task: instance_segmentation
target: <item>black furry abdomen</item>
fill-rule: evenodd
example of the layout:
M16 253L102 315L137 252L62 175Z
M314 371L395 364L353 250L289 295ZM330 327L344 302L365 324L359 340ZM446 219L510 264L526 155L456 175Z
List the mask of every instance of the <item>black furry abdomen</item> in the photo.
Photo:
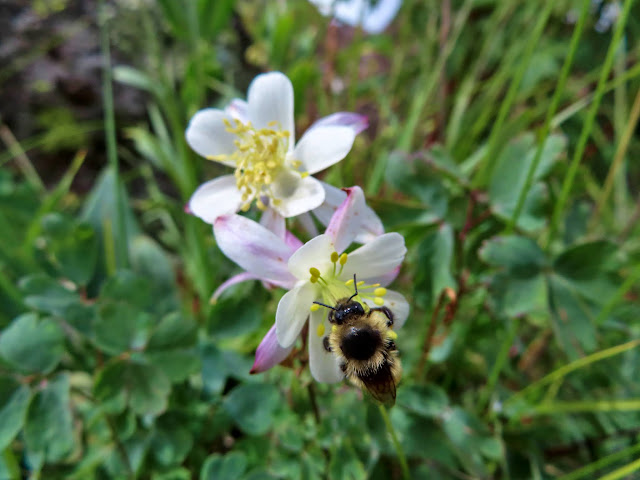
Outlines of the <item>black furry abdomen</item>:
M382 344L382 339L379 332L368 327L361 328L351 327L348 333L344 336L340 345L342 352L346 358L358 360L368 360L373 356Z

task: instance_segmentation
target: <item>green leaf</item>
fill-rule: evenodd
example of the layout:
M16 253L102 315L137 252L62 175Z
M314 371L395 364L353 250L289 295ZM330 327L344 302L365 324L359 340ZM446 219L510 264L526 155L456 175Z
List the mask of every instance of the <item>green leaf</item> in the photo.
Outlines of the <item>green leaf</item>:
M169 380L174 383L186 380L190 375L199 371L201 367L201 360L195 351L187 350L164 350L166 351L146 352L144 355L150 362L162 370Z
M576 359L596 349L598 345L597 336L594 320L598 312L592 303L583 297L571 282L557 275L549 275L549 281L550 301L554 331L558 342L571 359Z
M25 414L31 398L31 393L28 387L22 384L10 377L0 377L0 451L4 450L22 428L25 420Z
M418 263L422 267L416 271L414 296L425 309L433 306L441 292L447 287L456 289L456 282L452 274L452 269L454 241L453 228L448 224L444 223L422 241L418 248Z
M0 337L0 356L19 371L26 373L49 373L56 367L64 352L64 334L60 326L53 319L46 319L39 321L36 314L28 313L16 318Z
M527 175L536 154L537 146L533 133L527 133L511 142L506 146L497 160L493 172L489 188L490 203L493 211L499 217L505 220L510 220L515 210L520 193L524 187ZM544 185L540 183L534 183L525 198L524 207L518 220L517 226L523 230L532 231L541 228L545 222L542 207L546 193ZM564 136L558 135L550 135L546 140L539 163L533 177L534 182L541 180L550 170L559 157L563 154L566 148L566 140Z
M168 398L171 388L170 381L161 369L154 365L143 363L133 359L125 360L115 359L108 363L106 367L98 374L94 387L94 392L97 399L105 401L117 401L119 397L124 397L125 402L130 406L133 411L140 415L153 414L158 414L166 409Z
M93 228L88 224L76 221L57 213L53 213L44 217L42 221L42 230L43 252L51 265L55 268L62 277L67 278L77 285L86 285L94 274L98 253L98 242Z
M467 470L475 476L482 477L486 477L487 473L485 464L482 459L482 450L487 438L491 438L489 431L476 417L459 407L453 407L442 419L442 425L443 429L450 441L455 447L454 451Z
M248 380L250 376L249 372L252 365L252 360L248 358L231 351L222 351L213 344L206 344L201 347L200 354L202 361L202 375L205 391L216 394L221 392L228 377L233 377L240 380Z
M127 303L135 307L142 309L149 307L152 302L150 281L147 279L128 270L120 270L105 282L100 293L100 300L112 300Z
M615 293L617 288L617 283L610 273L612 269L615 255L619 248L614 244L605 240L601 240L570 247L554 260L553 268L555 273L567 279L580 294L591 301L601 305L606 304Z
M368 477L364 465L358 456L351 443L338 444L334 443L330 457L329 474L332 479L358 480Z
M398 390L397 403L400 406L418 415L429 418L438 418L443 412L448 405L448 399L445 391L439 387L432 385L413 385L406 386Z
M261 323L262 319L262 311L260 307L260 302L254 300L248 301L244 298L239 299L226 297L218 302L212 309L208 327L211 334L221 338L234 337L254 331Z
M69 290L57 281L43 274L35 274L21 279L19 286L25 296L24 300L25 304L34 309L57 316L64 316L68 307L81 301L76 292Z
M153 434L151 441L151 450L154 457L160 465L167 466L177 465L183 462L193 445L193 437L189 429L175 419L167 419L165 415L159 419L158 427Z
M211 455L205 460L200 473L200 480L235 480L241 477L247 469L248 465L248 461L246 455L242 452L234 451L223 456L217 453Z
M239 427L244 432L251 435L261 435L267 432L273 421L273 416L280 401L280 396L275 386L268 384L244 384L234 388L228 396L223 400L223 406Z
M501 271L493 276L490 289L495 300L497 309L507 316L512 317L536 311L547 311L547 291L544 276L547 263L545 255L533 240L518 236L505 236L493 238L485 242L479 252L479 257L492 266L498 267Z
M74 446L73 425L69 394L69 377L65 374L61 374L46 383L43 389L34 396L28 408L24 432L25 441L29 451L34 454L40 454L48 462L55 462L64 459L72 450Z
M191 317L185 317L178 313L170 313L162 318L158 325L154 327L152 334L147 345L147 350L159 350L183 347L190 347L194 345L197 337L197 326Z
M165 253L158 245L158 244L148 237L140 235L135 237L129 246L130 250L131 269L138 275L143 278L152 279L150 287L150 294L154 300L153 305L155 311L164 312L177 308L178 304L176 293L175 274L171 262Z
M16 457L10 448L6 448L4 451L0 451L0 478L12 480L21 478L21 471L20 466Z
M146 345L151 327L151 316L125 303L105 303L100 308L94 326L94 339L97 346L105 352L116 355L131 350L140 350Z

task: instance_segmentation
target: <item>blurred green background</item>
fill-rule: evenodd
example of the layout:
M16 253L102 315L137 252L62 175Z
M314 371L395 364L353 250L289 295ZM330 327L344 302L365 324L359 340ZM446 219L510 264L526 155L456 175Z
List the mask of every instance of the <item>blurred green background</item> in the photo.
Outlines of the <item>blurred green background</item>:
M187 0L7 0L0 5L0 339L0 479L316 479L407 478L402 459L406 456L410 478L455 479L640 478L640 288L640 129L640 6L634 1L405 0L387 30L375 35L324 16L307 1ZM397 341L405 371L390 418L400 443L395 445L377 406L352 385L323 385L312 380L303 343L283 364L263 374L249 376L255 349L273 322L282 290L267 291L256 281L233 286L215 306L208 301L214 289L239 269L217 249L210 226L182 210L196 186L224 172L224 168L197 156L184 141L184 130L195 111L243 97L255 74L274 70L285 72L294 84L297 133L319 118L341 110L366 114L369 124L346 159L319 176L337 187L360 185L388 230L403 233L409 251L394 288L408 297L413 310Z

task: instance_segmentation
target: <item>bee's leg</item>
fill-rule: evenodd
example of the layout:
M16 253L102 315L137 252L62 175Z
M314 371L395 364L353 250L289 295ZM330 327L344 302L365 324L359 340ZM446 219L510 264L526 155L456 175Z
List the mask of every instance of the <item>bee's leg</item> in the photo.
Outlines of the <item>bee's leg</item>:
M379 311L385 314L385 315L388 319L387 324L388 327L392 326L394 322L394 318L393 314L389 308L385 306L380 307L372 308L371 311Z
M332 350L330 345L328 336L325 336L323 339L323 345L324 349L328 352L331 352Z

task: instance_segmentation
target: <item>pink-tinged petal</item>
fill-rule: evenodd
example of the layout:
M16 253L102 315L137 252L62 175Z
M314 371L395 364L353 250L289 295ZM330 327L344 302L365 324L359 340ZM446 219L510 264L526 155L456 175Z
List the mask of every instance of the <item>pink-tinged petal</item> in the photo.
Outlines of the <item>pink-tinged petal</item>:
M407 320L409 313L411 307L403 295L395 291L387 290L387 292L383 298L384 302L384 306L388 307L392 312L394 316L394 324L393 328L396 329L401 328ZM364 301L371 307L378 307L370 298L364 298Z
M310 325L308 334L309 362L310 371L315 380L324 383L335 383L341 381L344 377L339 365L337 357L333 353L329 352L324 348L323 341L323 337L329 334L331 327L327 319L327 314L322 309L311 313ZM319 331L323 335L318 335Z
M343 126L350 127L356 135L365 130L369 125L367 116L349 112L338 112L322 118L312 124L307 131L308 131L317 127L336 126Z
M239 210L242 204L241 194L237 187L234 175L225 175L202 184L194 193L191 197L188 204L189 213L195 215L211 225L218 217L235 213Z
M219 247L225 255L245 270L253 274L258 278L282 285L294 285L296 280L288 271L287 263L291 254L291 250L283 240L253 220L237 215L228 215L217 218L214 224L214 234Z
M240 121L245 124L249 122L248 109L248 105L246 101L239 99L233 99L225 109L224 111L235 119Z
M316 297L316 287L308 281L295 287L284 295L279 302L276 313L276 332L278 341L281 347L286 348L292 345L299 335L310 313L310 308Z
M286 241L286 230L285 219L276 211L271 208L267 208L263 213L260 220L260 224L280 238Z
M231 155L237 148L234 142L237 138L235 134L228 132L224 120L233 122L233 117L224 111L217 109L205 109L197 112L192 118L186 130L185 134L187 142L194 151L204 157L219 155ZM231 166L235 166L235 162L220 160L215 160L221 163Z
M244 272L233 276L219 286L215 291L212 296L210 300L211 303L216 303L218 299L225 290L234 285L246 281L260 279L255 275L248 272Z
M323 187L325 190L325 200L321 206L313 210L313 213L323 225L328 226L333 216L339 207L346 200L346 193L342 190L322 182ZM371 208L365 205L362 215L361 229L355 237L354 241L361 244L366 243L372 240L376 237L384 233L384 228L380 219Z
M321 205L324 200L325 193L320 182L312 177L307 177L299 180L293 193L287 196L281 196L276 193L276 196L280 201L279 205L271 204L272 208L286 218L296 216L309 211Z
M363 192L361 188L356 186L345 190L347 194L345 201L341 204L332 217L325 234L332 238L335 249L339 253L344 251L353 241L357 235L362 229L362 224L364 217L365 201Z
M348 254L348 259L341 276L342 279L347 280L352 278L355 273L360 279L367 279L374 281L385 276L397 268L402 264L406 253L406 249L404 239L400 234L394 232L381 235L370 242L361 246L353 252Z
M248 90L248 116L254 127L259 128L275 128L289 132L289 150L293 148L295 137L294 110L294 96L293 87L289 79L280 72L271 72L256 76Z
M355 139L356 134L352 128L343 126L320 126L309 130L305 133L295 147L293 153L293 157L297 160L301 161L305 170L312 174L321 171L343 159L349 152Z
M312 239L301 247L291 255L288 264L289 271L297 278L301 280L309 280L310 276L309 269L312 267L318 268L320 272L324 272L332 266L330 256L335 250L331 238L323 234Z
M311 215L307 212L302 214L297 217L297 219L300 223L301 228L307 233L311 239L319 234L318 229Z
M300 240L288 230L286 230L285 235L285 241L292 251L294 251L300 248L303 244L304 243Z
M261 342L256 351L255 360L250 372L252 374L263 372L278 364L287 358L293 348L293 344L286 348L282 348L278 342L276 334L276 326L273 325Z

